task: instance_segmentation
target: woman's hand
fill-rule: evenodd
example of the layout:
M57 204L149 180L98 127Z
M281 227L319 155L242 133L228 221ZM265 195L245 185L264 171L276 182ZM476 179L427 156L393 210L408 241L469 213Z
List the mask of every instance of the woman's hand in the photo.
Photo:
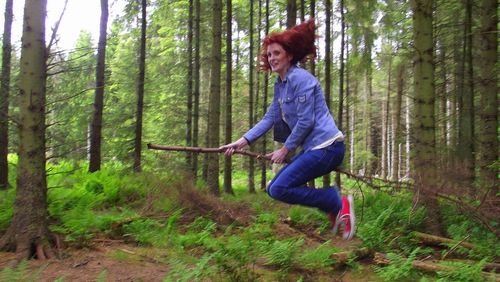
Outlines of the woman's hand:
M270 157L272 162L275 163L280 164L284 163L289 152L288 147L287 149L284 145L282 148L266 155L266 157Z
M227 156L231 156L234 154L235 150L239 150L248 145L248 141L245 138L241 137L241 138L234 142L226 145L221 146L219 149L224 151L224 154Z

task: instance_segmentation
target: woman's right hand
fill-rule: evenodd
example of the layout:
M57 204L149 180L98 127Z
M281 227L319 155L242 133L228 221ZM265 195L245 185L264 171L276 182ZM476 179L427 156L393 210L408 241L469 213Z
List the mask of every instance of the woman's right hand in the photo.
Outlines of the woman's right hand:
M234 142L226 145L221 146L219 149L224 151L224 154L227 156L231 156L234 154L235 150L239 150L248 145L248 141L243 137L241 137L241 138Z

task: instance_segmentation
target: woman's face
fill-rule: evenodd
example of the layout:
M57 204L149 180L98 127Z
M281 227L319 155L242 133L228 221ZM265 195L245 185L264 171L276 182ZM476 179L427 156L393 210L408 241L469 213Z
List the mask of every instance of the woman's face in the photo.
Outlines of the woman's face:
M268 61L272 71L278 73L281 77L283 79L291 64L292 56L287 53L279 43L273 43L268 46L267 51Z

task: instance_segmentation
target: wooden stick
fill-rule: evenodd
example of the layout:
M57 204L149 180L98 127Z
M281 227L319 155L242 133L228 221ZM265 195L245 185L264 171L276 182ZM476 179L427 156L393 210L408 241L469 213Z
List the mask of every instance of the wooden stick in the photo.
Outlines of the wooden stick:
M152 149L170 151L182 151L186 152L205 153L222 153L225 151L224 150L217 148L207 148L195 147L173 146L167 146L155 144L148 143L147 145L148 149ZM270 161L270 158L265 155L252 152L244 150L235 150L235 153L238 154L253 157L262 160L266 160Z
M149 143L147 145L148 149L152 149L170 151L179 151L199 153L223 153L224 150L217 148L188 147L182 146L168 146ZM365 177L356 175L344 170L337 168L333 170L346 175L349 177L356 179L364 183L370 187L380 190L382 188L374 184L370 181L366 180ZM260 160L271 161L271 158L266 155L244 150L235 150L235 153L256 158ZM284 162L289 162L289 159Z

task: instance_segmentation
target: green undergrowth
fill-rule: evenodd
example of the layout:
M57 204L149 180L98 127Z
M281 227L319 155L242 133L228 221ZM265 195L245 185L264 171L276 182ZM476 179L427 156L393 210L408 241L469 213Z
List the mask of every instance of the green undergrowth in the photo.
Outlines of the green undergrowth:
M457 242L466 241L474 244L475 248L467 249L455 243L450 244L446 247L439 248L422 245L415 237L414 231L426 232L425 220L427 211L423 208L417 208L412 203L412 194L407 192L389 193L372 190L362 186L361 190L353 191L356 195L355 199L358 224L357 237L361 239L364 246L378 252L386 253L390 263L385 267L373 267L377 274L385 281L489 281L487 276L481 275L481 270L485 263L498 260L500 253L500 243L497 237L475 221L462 213L454 206L446 202L440 202L440 213L449 238L453 239ZM432 257L439 259L443 257L454 258L466 258L476 260L476 262L446 262L440 263L450 271L440 271L430 278L414 268L413 261L421 259L428 259ZM491 226L498 228L498 223L490 222Z
M119 164L107 164L98 172L88 174L86 164L66 162L48 165L48 208L50 219L50 230L63 235L66 241L77 246L91 245L94 238L105 237L121 239L140 248L158 250L154 260L168 265L169 271L166 281L301 281L311 280L324 281L338 274L332 255L343 250L335 247L334 241L319 242L307 237L308 232L336 240L341 240L328 234L330 227L326 215L316 210L298 206L288 206L273 200L258 188L256 193L249 193L246 186L247 178L245 172L237 171L234 176L234 195L225 195L210 202L228 209L225 213L230 214L230 206L239 205L248 209L247 221L230 223L219 223L217 215L195 207L204 203L185 206L186 200L198 201L204 197L190 198L182 197L184 190L206 195L205 185L200 181L196 186L175 173L155 173L145 172L131 175L128 168ZM435 249L419 245L412 232L425 230L424 221L427 211L413 207L411 194L406 192L390 193L375 191L358 185L347 179L343 183L343 194L351 193L355 195L359 245L380 252L386 253L391 262L387 267L366 268L353 258L347 262L347 268L353 271L370 271L376 273L381 281L416 281L424 275L413 268L412 261L437 253ZM455 248L454 253L480 260L482 264L493 261L498 257L500 245L495 236L449 206L443 205L443 218L452 239L461 240L465 238L477 246L474 250ZM481 267L480 263L466 267L458 266L459 272L437 274L428 281L473 281ZM0 233L8 227L12 216L15 193L15 188L0 192ZM114 252L113 256L118 260L132 262L141 258L128 259L131 254ZM2 275L19 276L25 271L21 269L5 269ZM304 231L290 235L278 227L285 225Z

